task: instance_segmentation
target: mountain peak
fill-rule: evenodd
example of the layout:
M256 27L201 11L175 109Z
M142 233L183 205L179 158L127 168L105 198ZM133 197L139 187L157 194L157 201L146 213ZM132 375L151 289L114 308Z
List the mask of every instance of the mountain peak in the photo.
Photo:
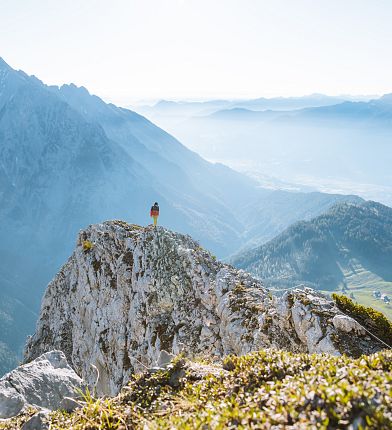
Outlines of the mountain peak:
M60 88L61 91L72 91L72 92L81 94L86 95L90 95L89 91L84 86L80 86L80 87L73 83L69 83L71 84L63 84Z
M12 69L5 61L1 56L0 58L0 70L12 70Z
M353 333L362 336L363 332L354 319L347 320L351 335L346 335L347 326L340 326L339 311L332 301L312 290L295 290L279 298L272 296L259 281L244 272L218 261L192 238L161 227L131 225L121 221L112 221L91 226L80 232L75 251L49 286L44 297L37 329L26 348L26 359L30 360L49 350L56 349L62 350L81 376L89 383L94 383L97 374L91 365L99 369L99 380L96 387L100 394L115 394L132 374L156 363L163 350L175 354L182 352L189 356L206 354L211 357L221 357L231 353L239 355L252 351L273 347L291 351L314 352L326 352L336 355L351 352ZM362 337L356 348L367 353L378 349L377 344Z

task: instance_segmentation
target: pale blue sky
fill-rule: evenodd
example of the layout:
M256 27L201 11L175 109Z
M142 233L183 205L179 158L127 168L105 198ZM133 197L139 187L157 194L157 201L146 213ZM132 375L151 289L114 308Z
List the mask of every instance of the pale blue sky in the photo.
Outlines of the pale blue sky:
M14 67L36 75L48 83L73 82L87 87L93 92L110 100L124 103L138 99L159 98L179 98L250 97L284 95L298 95L319 92L330 94L380 94L392 91L392 0L0 0L0 55Z

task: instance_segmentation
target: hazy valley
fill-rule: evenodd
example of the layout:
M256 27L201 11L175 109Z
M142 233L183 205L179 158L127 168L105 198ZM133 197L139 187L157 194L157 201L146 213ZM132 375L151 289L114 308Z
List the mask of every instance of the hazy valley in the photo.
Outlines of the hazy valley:
M392 135L392 104L390 95L379 97L331 97L319 95L305 97L205 102L160 102L151 106L138 106L134 108L169 131L186 145L209 160L222 162L256 179L263 185L276 189L315 190L333 193L355 194L390 205L392 201L392 177L387 166L391 163L389 147Z

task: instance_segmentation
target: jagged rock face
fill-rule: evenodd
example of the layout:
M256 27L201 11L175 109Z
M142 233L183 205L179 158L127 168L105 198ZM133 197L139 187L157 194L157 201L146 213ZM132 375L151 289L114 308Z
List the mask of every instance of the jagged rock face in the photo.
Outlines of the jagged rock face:
M172 353L183 352L189 356L239 354L268 347L276 347L298 352L319 352L340 353L336 340L341 334L331 321L339 312L334 304L312 290L296 291L279 298L275 297L250 275L219 262L189 237L174 233L163 228L143 228L117 221L90 226L80 233L75 251L56 277L49 285L43 300L40 317L35 335L29 340L25 353L27 361L46 351L56 348L62 350L80 375L93 386L99 372L97 391L102 394L115 394L132 374L155 364L161 351L166 350ZM357 347L363 352L372 352L378 348L371 340L362 339Z

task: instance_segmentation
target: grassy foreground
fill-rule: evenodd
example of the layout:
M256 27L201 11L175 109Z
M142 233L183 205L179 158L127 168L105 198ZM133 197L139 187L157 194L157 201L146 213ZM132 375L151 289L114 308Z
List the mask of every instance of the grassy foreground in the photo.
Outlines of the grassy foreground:
M87 394L81 407L71 414L59 411L50 415L50 429L235 429L305 429L392 429L392 351L385 351L356 359L323 355L294 354L275 350L266 350L240 357L229 356L220 364L206 364L188 361L180 357L174 360L166 370L136 376L117 397L108 399L95 399ZM9 423L0 425L2 429L18 428Z

